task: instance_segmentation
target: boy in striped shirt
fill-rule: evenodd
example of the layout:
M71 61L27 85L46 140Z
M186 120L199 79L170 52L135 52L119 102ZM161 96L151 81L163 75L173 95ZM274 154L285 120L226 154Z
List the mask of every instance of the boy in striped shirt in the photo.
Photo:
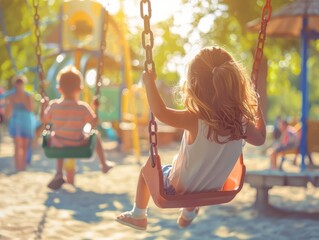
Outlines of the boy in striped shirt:
M67 66L60 71L57 77L57 87L61 95L61 98L50 101L47 107L42 109L43 122L52 124L51 130L50 145L53 147L80 146L85 146L88 142L88 138L83 134L83 129L86 124L91 124L93 127L97 125L98 121L93 109L85 102L79 100L82 88L82 84L83 78L81 73L73 66ZM49 188L56 190L60 188L65 181L63 175L63 159L57 159L57 171L55 176L48 185ZM102 173L107 173L114 165L112 162L106 161L100 138L97 135L96 150L100 163ZM95 103L95 108L98 106Z

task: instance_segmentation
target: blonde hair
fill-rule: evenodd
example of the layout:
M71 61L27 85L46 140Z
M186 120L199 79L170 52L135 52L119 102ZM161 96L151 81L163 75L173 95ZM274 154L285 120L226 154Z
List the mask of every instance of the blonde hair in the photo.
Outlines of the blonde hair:
M185 106L188 110L196 115L206 123L209 127L207 138L215 141L219 143L225 143L232 140L237 140L245 137L243 126L250 121L255 122L256 108L257 104L256 93L244 69L233 58L226 50L216 47L204 48L191 60L188 66L187 73L187 80L183 92L183 98ZM222 135L225 130L230 133L229 137L224 141L220 141L218 137Z
M66 67L65 67L58 73L57 80L58 86L64 94L69 95L74 93L80 89L82 88L82 86L83 78L81 73L75 66L71 65L70 65Z

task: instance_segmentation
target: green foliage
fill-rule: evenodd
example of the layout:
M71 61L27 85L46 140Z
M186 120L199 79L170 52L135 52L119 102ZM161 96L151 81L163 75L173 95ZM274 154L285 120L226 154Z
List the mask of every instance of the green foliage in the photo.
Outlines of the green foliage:
M164 80L167 84L172 86L177 84L179 80L177 69L178 67L178 63L176 59L181 58L185 54L183 46L184 44L179 35L175 34L170 31L164 30L170 28L173 23L173 19L168 19L170 20L157 24L156 34L160 33L158 37L161 37L156 41L160 41L154 51L154 56L156 56L155 60L156 66L159 71L157 71L158 79Z
M15 70L13 66L15 61L17 71L21 71L26 67L36 67L35 44L36 40L34 34L34 24L33 17L34 11L32 3L32 0L2 0L0 3L0 7L3 14L3 18L2 20L5 26L6 34L1 28L0 43L0 85L9 88L11 87L11 77L16 74ZM40 0L39 11L40 18L43 23L50 22L50 20L56 16L60 1L48 0ZM13 37L18 36L24 34L28 35L22 39L6 45L6 36ZM37 74L29 71L24 74L28 77L30 84L32 84ZM45 25L41 27L42 36L43 38L51 26L47 24L42 24ZM45 68L52 63L52 59L49 59L49 61L44 63ZM11 49L13 61L11 60L8 49L9 47ZM45 55L48 50L43 47L43 54Z
M0 5L3 16L3 19L7 33L7 36L16 36L30 31L30 26L32 26L32 16L26 16L29 10L25 4L23 0L16 0L8 1L10 0L0 1ZM1 69L0 74L1 85L7 85L5 81L15 74L14 70L13 65L9 57L9 53L5 45L6 43L5 33L1 30L0 47L1 56L0 54ZM21 50L32 42L32 37L31 33L29 36L19 42L15 42L11 44L12 54L15 59L18 70L23 68L27 58L26 58L25 54L19 54Z

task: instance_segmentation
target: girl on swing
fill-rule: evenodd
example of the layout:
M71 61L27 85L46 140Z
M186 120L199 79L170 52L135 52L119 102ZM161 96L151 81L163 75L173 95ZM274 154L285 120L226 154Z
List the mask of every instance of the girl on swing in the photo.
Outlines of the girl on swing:
M160 121L177 128L183 128L184 132L179 151L173 160L172 165L162 166L166 194L180 194L216 190L220 190L229 175L242 151L244 141L256 146L264 144L266 134L265 123L259 104L258 94L254 89L245 71L226 50L219 47L208 47L202 49L189 63L187 71L187 78L183 88L183 101L185 106L185 110L175 110L166 107L160 96L155 83L156 75L151 72L143 72L143 78L151 111ZM142 174L140 174L137 187L135 202L132 210L118 215L116 220L121 223L140 230L147 230L147 209L150 193ZM198 214L199 207L182 209L177 221L180 227L187 227Z
M58 89L61 94L61 98L50 101L48 107L42 106L41 112L42 120L45 124L52 124L52 133L50 139L50 145L54 147L77 146L82 146L87 144L87 138L84 137L83 130L84 126L88 123L94 127L97 123L97 118L92 108L86 103L79 100L80 95L82 88L82 73L73 66L67 66L60 71L57 78ZM58 190L65 182L63 175L63 159L57 159L57 173L47 186L53 190ZM100 163L102 172L107 173L114 165L114 163L109 161L105 161L105 157L100 138L97 136L96 146L96 150Z

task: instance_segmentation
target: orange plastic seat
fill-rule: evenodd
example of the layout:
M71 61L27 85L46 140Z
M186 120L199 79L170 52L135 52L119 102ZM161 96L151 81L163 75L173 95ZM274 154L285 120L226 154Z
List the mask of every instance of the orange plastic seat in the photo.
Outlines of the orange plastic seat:
M195 193L191 193L180 195L169 195L165 194L164 189L163 173L162 172L160 156L158 155L154 157L156 166L152 167L152 158L151 156L141 170L151 195L154 202L159 208L173 208L192 207L212 205L227 203L231 201L237 194L241 189L243 185L246 170L245 166L243 162L243 155L240 156L237 162L225 183L222 190L218 191L203 192Z

